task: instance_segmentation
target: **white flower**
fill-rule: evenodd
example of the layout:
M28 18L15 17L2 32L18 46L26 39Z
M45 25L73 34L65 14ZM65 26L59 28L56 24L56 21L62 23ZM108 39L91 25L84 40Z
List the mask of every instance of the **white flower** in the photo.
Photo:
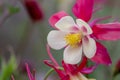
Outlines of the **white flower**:
M50 47L57 50L61 49L65 47L64 54L64 61L69 64L76 64L81 60L82 54L83 52L86 57L91 58L95 55L96 51L96 44L95 40L90 37L90 34L92 34L92 30L88 24L84 21L80 19L77 19L76 22L76 24L71 16L66 16L62 18L55 24L55 25L58 30L53 30L49 32L47 39L48 43Z

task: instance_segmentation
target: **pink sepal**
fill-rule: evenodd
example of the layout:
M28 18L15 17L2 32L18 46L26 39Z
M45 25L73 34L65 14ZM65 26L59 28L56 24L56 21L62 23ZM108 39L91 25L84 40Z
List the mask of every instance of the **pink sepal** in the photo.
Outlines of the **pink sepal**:
M82 19L87 22L89 21L92 15L93 7L94 4L92 3L94 3L93 0L77 0L75 4L72 9L73 12L76 17Z
M98 65L96 63L95 65L88 67L83 68L80 72L84 74L90 74L91 73L96 69Z
M109 66L112 62L109 55L107 50L104 46L97 42L96 41L97 50L95 56L92 58L91 59L92 61L98 64L104 64Z
M93 21L88 24L92 27L97 24L97 23L102 21L105 20L112 18L112 16L104 16L106 17L102 17L94 19Z
M97 24L92 27L94 37L100 40L110 40L108 41L112 40L116 40L120 39L120 23L116 22L115 23L101 24Z
M55 23L63 17L65 16L69 16L68 15L66 12L62 11L59 12L54 14L49 18L49 23L52 27L56 29L55 24Z

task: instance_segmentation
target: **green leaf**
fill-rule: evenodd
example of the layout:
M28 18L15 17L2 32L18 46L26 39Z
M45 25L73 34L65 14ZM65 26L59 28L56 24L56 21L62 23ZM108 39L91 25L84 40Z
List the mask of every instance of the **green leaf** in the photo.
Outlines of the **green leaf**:
M19 12L20 10L18 7L10 6L9 5L8 9L10 13L11 14L15 14Z
M2 62L2 67L0 75L0 80L9 80L11 75L12 75L12 73L16 70L17 66L17 63L14 55L11 55L10 59L8 63L6 63L4 59Z

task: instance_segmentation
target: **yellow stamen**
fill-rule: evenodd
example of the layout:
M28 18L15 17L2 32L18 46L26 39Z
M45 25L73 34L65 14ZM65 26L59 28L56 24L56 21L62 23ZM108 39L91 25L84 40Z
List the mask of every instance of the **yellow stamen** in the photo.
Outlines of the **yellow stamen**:
M82 37L82 33L73 33L75 34L70 33L69 35L68 33L65 37L65 40L67 43L69 45L73 47L74 47L78 46L81 41Z

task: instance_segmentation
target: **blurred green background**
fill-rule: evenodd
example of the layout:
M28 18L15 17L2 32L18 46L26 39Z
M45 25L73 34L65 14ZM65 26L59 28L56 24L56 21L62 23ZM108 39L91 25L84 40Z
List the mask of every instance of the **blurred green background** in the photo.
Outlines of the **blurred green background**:
M39 21L35 22L32 21L23 3L19 0L0 0L0 21L5 14L5 10L9 8L9 6L11 6L19 8L19 11L16 13L7 17L1 25L0 23L0 56L6 58L4 59L9 60L10 54L8 48L11 47L14 49L15 55L17 59L17 61L18 65L21 61L24 62L30 62L32 65L36 70L36 74L37 80L43 80L45 74L50 68L46 66L43 62L43 60L48 59L50 59L49 58L46 51L46 42L47 44L46 38L49 31L53 29L49 26L48 20L49 18L52 14L62 10L66 11L68 13L73 16L71 9L75 1L76 0L38 0L38 4L40 5L44 15L43 16L44 18ZM120 59L120 41L104 41L103 44L107 47L108 51L109 52L113 62L111 66L110 67L102 65L101 65L89 76L92 78L96 78L96 80L112 80L112 78L111 76L114 69L114 67L118 59ZM99 11L94 14L93 13L93 18L91 20L98 17L111 16L113 16L114 17L110 19L105 21L106 22L111 22L115 20L116 20L120 21L120 0L95 0L95 8L101 8ZM60 62L62 59L62 54L63 50L59 51L52 50L52 52L56 60L60 63ZM48 80L59 80L55 72L49 78ZM17 75L16 80L27 80L25 76L21 75ZM120 75L119 75L117 76L116 76L115 80L120 80ZM19 74L16 72L20 69L18 69L14 72L17 74Z

